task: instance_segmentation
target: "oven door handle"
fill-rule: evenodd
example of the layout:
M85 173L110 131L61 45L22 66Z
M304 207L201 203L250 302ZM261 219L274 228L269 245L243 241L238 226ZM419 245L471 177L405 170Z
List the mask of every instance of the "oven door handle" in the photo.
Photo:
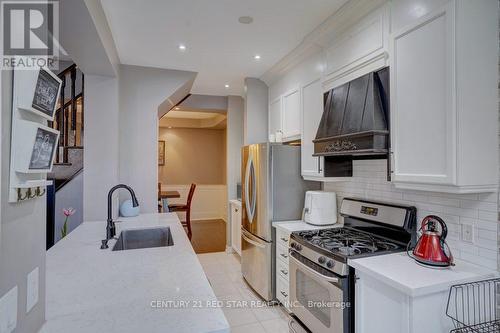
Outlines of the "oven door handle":
M297 266L311 274L323 280L334 283L339 283L339 279L334 277L330 277L322 274L309 267L298 260L292 255L288 256Z

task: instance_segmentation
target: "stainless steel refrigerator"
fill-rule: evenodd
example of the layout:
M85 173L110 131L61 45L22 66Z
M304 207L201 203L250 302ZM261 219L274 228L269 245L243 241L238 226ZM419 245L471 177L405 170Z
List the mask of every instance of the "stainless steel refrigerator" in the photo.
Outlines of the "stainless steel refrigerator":
M242 147L242 243L241 260L243 277L254 290L265 300L273 300L275 296L275 261L275 237L272 227L272 221L296 220L302 218L305 190L316 190L320 188L320 183L305 181L301 178L300 155L300 146L263 143Z

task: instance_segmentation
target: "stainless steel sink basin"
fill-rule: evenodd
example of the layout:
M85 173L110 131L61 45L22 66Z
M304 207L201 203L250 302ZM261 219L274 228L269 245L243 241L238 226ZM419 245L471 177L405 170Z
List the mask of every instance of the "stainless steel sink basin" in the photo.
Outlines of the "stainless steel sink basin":
M169 227L155 227L157 228L134 229L122 230L117 241L113 247L112 251L128 250L132 249L149 248L170 246L174 245L170 229Z

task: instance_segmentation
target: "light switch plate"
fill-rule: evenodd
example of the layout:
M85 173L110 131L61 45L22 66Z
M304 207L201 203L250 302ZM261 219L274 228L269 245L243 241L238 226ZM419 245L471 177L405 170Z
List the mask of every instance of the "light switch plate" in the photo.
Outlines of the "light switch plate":
M14 331L17 325L17 305L18 289L16 285L0 299L0 333L10 333Z
M27 292L26 307L26 311L27 313L35 306L38 301L39 287L39 269L37 266L33 271L28 274L27 279Z
M470 243L473 243L474 241L474 225L472 224L462 224L461 227L461 235L462 241Z

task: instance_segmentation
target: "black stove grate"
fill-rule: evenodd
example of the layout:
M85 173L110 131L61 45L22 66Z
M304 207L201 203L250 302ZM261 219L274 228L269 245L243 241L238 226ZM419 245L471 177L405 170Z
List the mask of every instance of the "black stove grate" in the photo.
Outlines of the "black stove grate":
M336 254L347 257L367 254L385 251L391 251L403 249L402 245L365 233L352 229L344 227L345 228L336 228L297 232L298 237L315 246Z

